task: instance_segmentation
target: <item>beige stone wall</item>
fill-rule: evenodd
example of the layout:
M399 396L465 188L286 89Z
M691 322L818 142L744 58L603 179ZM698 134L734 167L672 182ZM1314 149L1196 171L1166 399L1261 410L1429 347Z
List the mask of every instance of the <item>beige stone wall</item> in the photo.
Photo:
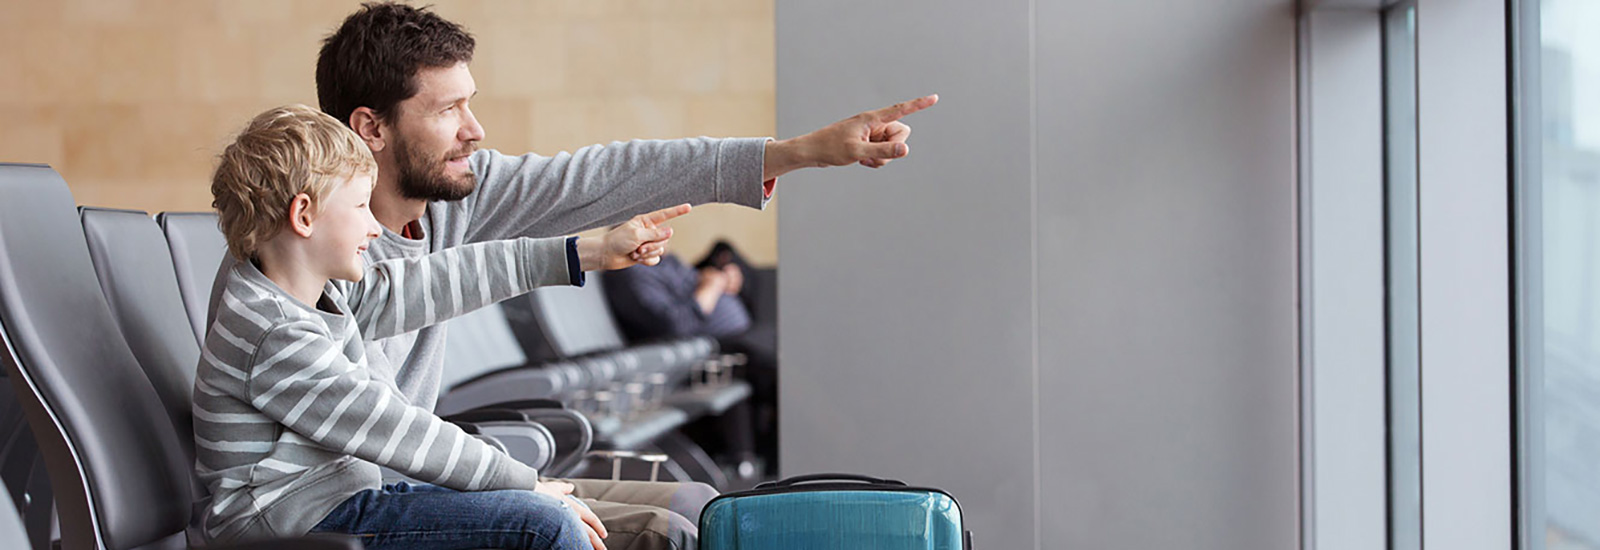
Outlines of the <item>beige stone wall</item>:
M231 133L259 111L285 102L315 105L314 64L319 43L359 2L322 0L0 0L0 161L47 162L63 174L80 203L157 211L209 209L207 182L214 156ZM769 136L774 132L774 0L439 0L434 10L467 26L479 42L472 68L481 93L473 105L488 134L484 146L514 153L533 151L545 154L611 140L697 136ZM676 223L675 251L695 259L717 238L730 238L758 263L776 262L775 213L719 205L705 207Z

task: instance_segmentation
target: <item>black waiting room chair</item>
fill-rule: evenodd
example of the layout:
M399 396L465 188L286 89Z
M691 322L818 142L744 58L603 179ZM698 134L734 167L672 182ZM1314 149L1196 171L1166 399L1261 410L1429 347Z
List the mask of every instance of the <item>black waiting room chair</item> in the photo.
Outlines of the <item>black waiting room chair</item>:
M163 404L119 330L98 283L67 185L51 168L41 165L0 164L0 361L38 441L54 493L64 550L153 550L185 548L192 499L191 466L184 445ZM353 539L307 538L246 546L253 548L357 548Z

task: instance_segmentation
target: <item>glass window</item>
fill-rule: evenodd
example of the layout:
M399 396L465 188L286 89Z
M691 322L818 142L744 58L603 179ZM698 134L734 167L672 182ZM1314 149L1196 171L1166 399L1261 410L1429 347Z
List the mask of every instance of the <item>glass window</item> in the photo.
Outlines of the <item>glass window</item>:
M1419 288L1416 39L1416 8L1414 0L1389 7L1383 14L1385 164L1385 193L1387 348L1387 378L1389 529L1392 550L1421 550L1421 489Z
M1516 73L1517 251L1521 473L1519 486L1526 547L1553 550L1600 550L1600 31L1600 3L1589 0L1525 0L1517 9L1515 69Z

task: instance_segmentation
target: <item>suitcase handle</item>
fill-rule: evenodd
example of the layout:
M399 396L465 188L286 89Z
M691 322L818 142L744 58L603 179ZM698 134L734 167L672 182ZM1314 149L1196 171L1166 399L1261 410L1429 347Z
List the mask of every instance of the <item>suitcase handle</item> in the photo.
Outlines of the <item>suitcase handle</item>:
M754 488L759 489L789 487L804 483L834 481L851 481L879 485L906 486L903 481L853 474L836 473L822 473L796 476L779 481L761 483Z

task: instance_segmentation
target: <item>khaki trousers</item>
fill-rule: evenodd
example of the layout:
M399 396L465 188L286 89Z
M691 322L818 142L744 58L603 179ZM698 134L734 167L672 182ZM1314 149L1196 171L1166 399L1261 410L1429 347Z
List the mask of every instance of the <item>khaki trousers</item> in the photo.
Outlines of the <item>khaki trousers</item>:
M580 479L561 479L574 485L573 495L589 505L605 526L610 536L603 541L608 550L693 550L697 548L699 514L707 502L718 494L709 486L698 483L682 483Z

